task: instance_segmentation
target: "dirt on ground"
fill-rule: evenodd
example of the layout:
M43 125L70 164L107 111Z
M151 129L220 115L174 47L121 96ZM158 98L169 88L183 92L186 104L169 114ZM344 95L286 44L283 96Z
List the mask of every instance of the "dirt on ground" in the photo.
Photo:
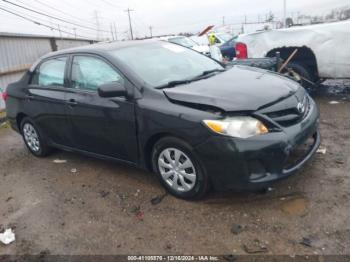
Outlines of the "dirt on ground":
M321 149L325 150L317 155L297 174L274 185L265 193L212 192L204 200L191 202L180 200L168 195L164 195L164 190L154 176L150 173L130 167L62 151L56 151L48 157L42 159L32 156L25 147L20 136L4 124L0 129L0 233L5 228L12 228L16 235L16 241L6 246L0 243L0 254L38 254L43 251L52 254L105 254L244 254L250 253L295 255L332 254L350 254L350 102L347 89L340 89L346 82L341 82L330 88L326 83L316 92L312 94L320 108L321 114L320 128L322 137Z

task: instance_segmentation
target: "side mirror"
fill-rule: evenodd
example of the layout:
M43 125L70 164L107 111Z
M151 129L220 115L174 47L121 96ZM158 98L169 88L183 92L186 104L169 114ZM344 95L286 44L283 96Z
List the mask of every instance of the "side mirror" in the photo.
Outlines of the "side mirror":
M99 87L97 90L100 97L120 97L127 96L127 91L124 86L124 85L118 82L109 82L111 83L107 83L100 86Z

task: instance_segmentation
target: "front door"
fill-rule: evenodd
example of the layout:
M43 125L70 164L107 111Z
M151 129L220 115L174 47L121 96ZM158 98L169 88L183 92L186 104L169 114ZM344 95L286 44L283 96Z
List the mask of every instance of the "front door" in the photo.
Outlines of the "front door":
M134 104L132 99L123 97L107 98L103 98L98 95L97 90L100 85L114 81L118 81L129 88L132 87L113 66L102 58L97 56L87 55L76 55L72 57L70 84L70 90L67 94L67 107L66 111L67 117L70 121L76 147L81 150L96 154L109 156L130 162L137 163L137 145Z

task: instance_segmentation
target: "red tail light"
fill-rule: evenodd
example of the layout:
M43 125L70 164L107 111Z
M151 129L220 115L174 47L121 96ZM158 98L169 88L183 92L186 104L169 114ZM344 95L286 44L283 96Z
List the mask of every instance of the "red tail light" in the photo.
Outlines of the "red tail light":
M1 93L1 96L4 101L6 101L8 96L7 91L6 93L5 91Z
M236 48L235 46L236 54L236 58L239 59L246 59L248 57L247 52L247 48L246 44L239 42L237 43L236 44Z

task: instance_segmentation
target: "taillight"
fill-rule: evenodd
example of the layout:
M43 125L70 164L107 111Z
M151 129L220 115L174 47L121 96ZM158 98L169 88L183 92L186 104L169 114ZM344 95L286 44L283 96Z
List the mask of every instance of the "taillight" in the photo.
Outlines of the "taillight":
M248 57L247 52L247 48L246 44L239 42L237 43L236 44L235 48L236 54L236 58L239 59L246 59Z
M4 101L6 101L8 96L7 92L5 91L1 93L1 96Z

